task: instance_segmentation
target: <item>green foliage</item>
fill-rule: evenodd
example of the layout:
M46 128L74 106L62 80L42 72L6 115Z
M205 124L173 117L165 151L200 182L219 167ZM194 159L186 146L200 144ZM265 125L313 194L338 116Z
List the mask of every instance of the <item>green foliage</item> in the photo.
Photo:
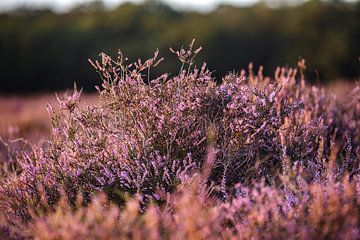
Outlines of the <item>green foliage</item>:
M168 46L178 47L195 37L204 48L211 50L200 56L202 61L206 61L211 69L217 69L215 75L218 79L229 71L243 69L248 62L261 63L271 72L278 65L294 65L300 56L309 60L308 71L311 80L329 81L339 77L352 78L358 77L360 72L359 68L360 42L359 28L360 4L337 1L325 2L314 0L299 6L272 8L263 3L248 7L241 8L224 5L209 13L176 11L158 1L147 1L139 5L126 3L110 11L98 3L76 7L68 13L57 14L47 10L18 10L0 15L0 77L2 81L1 92L23 92L49 90L68 88L74 80L86 90L94 90L93 86L97 83L89 65L84 59L93 58L101 51L114 52L120 47L128 56L148 57L157 46L161 52L168 53ZM175 59L170 57L170 53L164 56L168 60L153 75L164 71L176 74Z

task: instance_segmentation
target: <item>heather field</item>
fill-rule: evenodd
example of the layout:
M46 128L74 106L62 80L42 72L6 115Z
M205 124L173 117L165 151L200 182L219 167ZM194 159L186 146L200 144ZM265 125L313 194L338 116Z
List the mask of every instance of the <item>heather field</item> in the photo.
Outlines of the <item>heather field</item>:
M47 139L47 138L51 132L51 122L46 108L48 103L56 106L57 102L55 93L50 94L41 94L25 96L0 96L0 136L4 139L15 139L22 138L33 144L37 144ZM93 104L97 101L97 97L93 94L82 94L82 104ZM65 92L60 92L60 96L68 94Z
M187 48L171 49L178 61L178 73L153 76L153 69L163 61L158 51L147 61L128 62L120 51L114 57L101 53L99 59L88 60L102 79L95 96L84 94L75 84L73 91L45 96L22 98L0 98L0 239L253 239L360 239L360 82L324 86L308 84L305 59L292 67L278 67L272 76L265 76L263 68L250 65L245 69L232 72L217 81L205 63L199 66L194 65L195 56L202 50L191 43Z

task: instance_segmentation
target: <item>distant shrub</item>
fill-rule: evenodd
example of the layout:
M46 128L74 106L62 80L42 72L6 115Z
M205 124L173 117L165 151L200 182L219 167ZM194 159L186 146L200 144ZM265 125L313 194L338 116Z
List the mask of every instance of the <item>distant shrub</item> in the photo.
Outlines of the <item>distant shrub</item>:
M98 88L99 104L83 108L79 106L81 92L75 87L72 95L58 98L59 110L54 110L50 104L48 108L52 124L52 135L47 145L24 154L19 159L21 174L4 178L0 187L0 210L8 228L21 235L20 226L26 229L37 219L33 233L43 239L98 236L101 232L110 239L121 234L136 234L131 236L138 238L151 234L172 238L172 234L181 238L233 237L240 233L245 238L284 238L291 233L304 239L331 236L354 236L358 231L359 199L357 194L360 150L360 87L356 87L348 97L351 101L337 99L323 88L305 86L304 74L305 63L300 61L297 69L277 69L274 80L263 76L261 67L256 75L250 65L248 74L243 71L225 76L221 84L217 84L205 64L199 69L194 66L194 59L201 49L193 50L193 41L187 50L172 51L177 55L182 64L179 74L174 76L165 74L155 79L150 78L151 69L160 62L157 50L153 57L144 62L140 60L132 64L128 64L120 51L115 60L102 52L100 61L90 61L102 78L102 85ZM201 176L198 185L200 198L204 198L194 213L203 222L181 223L180 219L171 220L171 214L161 210L159 214L175 226L166 225L163 233L149 227L148 231L134 226L143 225L144 218L159 205L161 209L168 204L179 186L195 176ZM104 193L109 201L120 207L124 206L128 197L137 196L140 211L145 212L145 216L131 214L136 220L129 225L123 224L120 210L115 207L104 208L98 201L92 202L93 194ZM197 197L184 195L175 207L181 216L191 218L187 205L196 206ZM65 210L64 205L56 206L60 199L69 205L70 210ZM249 190L250 194L243 197L243 191L238 188ZM194 223L194 233L180 232L189 230ZM350 221L348 228L339 222ZM348 210L338 210L344 203ZM322 199L331 194L330 202ZM265 184L257 191L260 181ZM82 202L76 201L81 194ZM357 181L346 182L344 178ZM145 210L152 201L150 210ZM216 204L208 209L207 204ZM108 210L109 219L104 219ZM329 189L338 185L339 189ZM315 207L315 212L307 212ZM328 204L330 209L322 208ZM345 197L339 196L345 191Z

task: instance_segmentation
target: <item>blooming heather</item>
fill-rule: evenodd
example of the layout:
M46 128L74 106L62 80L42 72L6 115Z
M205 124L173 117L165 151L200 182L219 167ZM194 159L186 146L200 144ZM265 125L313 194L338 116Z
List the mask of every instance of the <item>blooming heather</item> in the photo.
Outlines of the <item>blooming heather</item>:
M156 51L153 57L145 61L128 62L120 51L115 59L103 53L100 60L89 61L100 75L102 83L98 88L99 103L84 108L80 107L81 93L75 85L73 94L58 98L58 108L49 104L48 109L52 124L52 134L47 144L22 153L17 159L18 171L2 175L0 190L0 203L1 223L8 235L17 238L54 239L72 239L76 236L87 239L147 238L156 239L337 239L356 239L359 234L360 184L358 175L360 155L360 88L358 84L347 97L339 98L324 88L306 85L304 76L305 62L301 60L296 68L278 68L273 79L263 76L262 68L255 74L251 63L248 72L229 73L218 85L204 63L201 68L194 67L194 58L202 48L194 49L194 41L188 49L172 50L182 63L179 73L173 77L166 73L152 80L149 71L161 62Z

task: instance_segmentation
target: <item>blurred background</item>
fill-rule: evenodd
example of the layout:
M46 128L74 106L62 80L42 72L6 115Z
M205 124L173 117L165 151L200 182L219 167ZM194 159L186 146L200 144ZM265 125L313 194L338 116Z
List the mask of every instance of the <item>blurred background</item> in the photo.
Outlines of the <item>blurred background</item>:
M51 92L72 87L74 81L87 91L93 91L95 85L99 84L99 78L88 62L88 58L97 58L102 51L114 56L119 48L131 59L150 57L157 47L165 60L157 71L177 74L179 67L176 58L169 50L170 45L175 48L188 44L195 37L196 45L204 48L198 59L198 63L205 61L219 81L226 72L247 68L248 62L253 62L255 66L264 65L266 75L272 75L276 66L295 66L299 58L305 58L308 66L307 73L309 80L316 83L327 83L340 79L351 81L360 77L360 1L316 0L303 1L299 0L271 0L267 1L245 0L222 1L218 0L163 0L131 1L111 0L97 1L73 0L0 0L0 94L5 95Z

